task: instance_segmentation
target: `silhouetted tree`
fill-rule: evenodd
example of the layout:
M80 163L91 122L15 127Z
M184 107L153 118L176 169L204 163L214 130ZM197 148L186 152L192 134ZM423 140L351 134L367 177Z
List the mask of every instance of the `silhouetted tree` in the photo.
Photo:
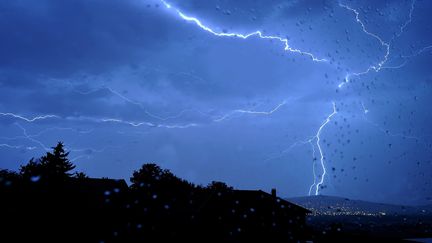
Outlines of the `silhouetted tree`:
M20 175L24 178L22 179L28 180L32 177L37 176L41 176L41 175L43 172L42 166L40 162L41 161L36 160L33 158L25 165L21 165L19 171Z
M64 145L61 141L54 147L53 148L53 153L49 152L44 156L41 159L41 165L45 168L47 173L51 176L69 177L73 174L69 172L75 168L75 166L72 162L71 163L67 157L69 153L64 150Z
M159 194L159 198L164 198L167 200L177 200L177 203L182 197L185 201L186 198L195 193L196 189L195 185L185 180L179 178L172 173L166 169L161 169L158 165L154 164L145 164L138 170L133 172L133 176L129 179L132 182L131 189L136 191L140 191L140 194L150 196L155 194Z
M9 182L18 180L19 178L20 180L20 175L17 173L13 171L6 169L0 169L0 182L2 182L9 181Z
M81 172L75 172L74 175L75 178L80 179L85 179L89 178L85 173Z
M136 189L144 187L152 187L156 186L160 187L172 183L181 182L182 180L173 175L170 171L166 169L162 169L157 165L153 163L145 164L137 171L134 171L132 177L129 179L132 183L131 188Z
M70 172L76 167L71 163L67 157L69 153L64 150L64 144L60 141L56 146L52 148L53 150L52 152L48 152L38 160L32 158L29 163L25 165L20 167L20 173L24 179L28 179L37 176L39 176L45 179L58 179L70 177L74 174Z
M217 181L212 181L205 189L216 191L232 191L233 189L233 187L227 185L226 183Z

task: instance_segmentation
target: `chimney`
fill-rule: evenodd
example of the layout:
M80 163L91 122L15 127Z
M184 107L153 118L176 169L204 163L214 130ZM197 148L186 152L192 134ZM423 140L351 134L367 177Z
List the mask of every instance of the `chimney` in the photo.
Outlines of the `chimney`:
M277 189L273 188L272 187L271 192L272 197L276 198L276 190Z

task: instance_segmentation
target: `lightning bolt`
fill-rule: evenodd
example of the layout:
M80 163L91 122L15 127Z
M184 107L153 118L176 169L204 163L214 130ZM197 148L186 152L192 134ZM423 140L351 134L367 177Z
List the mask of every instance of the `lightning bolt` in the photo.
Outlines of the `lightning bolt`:
M320 187L324 182L326 173L325 160L324 154L320 144L322 131L325 127L331 120L332 117L337 114L337 111L335 102L332 102L333 107L333 111L325 120L321 125L318 130L315 136L310 140L309 141L311 142L315 140L315 144L318 150L320 157L320 165L322 170L322 174L318 177L319 179L317 183L317 176L315 172L315 169L313 169L314 179L314 183L310 186L309 195L311 195L311 193L314 187L315 187L315 195L319 195L319 191ZM313 153L315 153L315 150L313 150ZM312 167L315 168L315 165Z
M159 0L167 9L172 10L181 18L189 22L193 23L200 28L205 31L219 37L233 37L243 39L247 39L251 37L257 37L261 39L271 40L275 40L281 42L284 47L284 51L295 53L307 56L311 58L315 62L327 62L327 60L322 58L318 58L310 52L306 52L299 49L292 48L289 44L288 38L284 38L277 36L265 35L260 31L256 31L249 33L245 34L239 33L232 33L218 32L209 27L204 24L198 19L187 15L178 9L175 8L170 4L164 0Z
M204 116L209 116L209 115L199 110L191 109L185 109L177 113L177 114L164 117L155 114L148 111L146 107L141 103L123 95L119 92L113 89L114 88L106 87L105 86L100 88L93 90L85 92L75 90L75 93L76 92L82 95L87 95L96 92L100 90L106 90L118 97L127 103L137 106L149 117L161 121L166 121L174 119L180 118L185 114L189 112L195 112L200 114ZM154 126L156 125L150 124L148 125L150 126ZM143 125L145 124L140 124Z
M390 53L390 43L403 34L405 29L412 21L413 17L412 17L415 7L416 0L411 1L410 9L407 20L401 25L398 33L392 38L390 42L386 42L380 37L376 34L370 32L366 29L365 25L362 21L359 16L359 11L341 3L339 3L339 6L351 11L355 13L356 22L360 24L362 28L363 32L379 41L381 45L386 48L386 53L381 61L377 65L373 65L368 68L362 72L347 74L344 81L337 86L340 88L347 83L348 83L351 76L359 76L364 75L368 73L372 70L378 72L382 69L398 69L404 67L408 63L408 59L399 65L395 66L383 66L388 60ZM366 108L363 102L361 102L365 119L369 123L387 135L393 137L400 137L408 139L414 139L418 141L420 138L416 136L407 136L401 133L393 133L381 127L377 124L369 120L365 115L369 113L369 109ZM415 57L432 48L432 45L426 46L411 55L401 55L402 58L407 59Z
M51 151L51 149L47 146L40 140L36 139L36 138L49 131L56 130L68 130L77 132L81 134L88 134L94 131L90 130L80 131L76 129L72 128L55 127L51 127L41 131L35 134L28 134L27 129L23 126L18 123L13 123L22 131L23 135L14 137L0 137L0 139L10 140L14 140L25 139L31 142L38 144L41 149L45 152ZM119 148L119 146L107 146L101 149L89 148L71 148L67 150L71 152L82 153L86 153L90 152L95 153L101 153L105 151L109 148ZM38 147L31 146L17 145L13 145L2 143L0 147L3 147L13 149L20 149L33 150ZM84 158L90 158L90 155L86 155L81 155L74 158L73 157L73 161Z
M34 122L39 120L43 120L53 118L60 118L59 116L53 115L46 115L36 116L32 118L28 118L23 116L12 113L6 113L0 112L1 117L2 116L11 117L16 119L23 120L27 122Z
M352 76L359 76L367 74L372 70L376 71L374 72L379 72L384 64L386 63L390 54L390 44L386 42L380 37L376 34L369 32L366 27L362 20L360 19L360 15L359 11L344 4L340 3L339 2L339 6L348 10L354 13L356 22L360 24L361 27L363 32L368 35L377 40L386 50L386 52L384 56L381 61L379 61L376 65L372 65L370 66L364 71L356 73L351 73L346 75L344 81L337 86L341 89L345 84L350 82L351 75Z
M129 121L121 119L115 118L109 118L97 119L89 117L79 117L81 118L68 117L68 119L73 120L87 120L97 122L107 122L123 124L128 125L135 127L139 127L144 126L162 128L172 129L176 128L181 129L199 126L203 124L194 123L184 124L176 124L172 125L168 124L160 124L147 121ZM107 90L113 94L117 96L126 102L139 107L149 116L158 120L163 121L179 118L183 115L188 112L196 112L204 116L209 117L210 115L201 111L192 109L187 109L183 110L177 114L165 117L162 117L148 112L142 103L135 101L121 94L117 91L109 87L104 87L87 92L75 91L83 95L87 95L102 89ZM212 122L221 122L230 118L237 114L264 115L270 115L277 111L286 104L286 100L284 100L270 111L259 111L242 109L238 109L230 111L221 116L216 118L212 118Z
M277 158L281 157L283 154L288 152L295 147L301 145L310 144L312 149L312 157L314 161L313 164L313 174L314 180L312 185L310 186L308 196L312 195L313 190L315 195L319 195L319 191L320 187L324 182L326 174L325 158L323 150L320 143L321 139L321 134L326 126L337 113L336 103L332 101L333 112L327 116L327 117L320 126L317 131L315 135L306 140L297 141L292 144L286 149L281 152L279 156L270 157L265 160L266 161ZM316 153L315 146L319 152L320 158L320 164L322 172L322 175L317 175L315 167L316 167L316 159L315 155Z
M221 117L214 120L216 122L220 122L225 120L235 114L244 114L263 115L270 115L277 111L283 106L286 104L286 101L283 101L283 102L279 104L273 109L269 111L260 111L246 110L240 109L234 110L228 113Z
M344 81L339 84L337 88L342 88L345 84L349 83L352 76L361 76L367 74L372 70L378 72L383 69L397 69L402 67L407 63L405 62L398 66L388 67L384 66L389 59L390 54L391 44L395 39L404 33L404 29L412 22L412 16L415 6L416 0L412 0L408 18L400 28L399 32L394 36L393 36L389 42L384 41L381 37L374 33L368 31L364 23L360 18L360 12L357 10L339 2L339 6L348 10L354 13L356 22L360 24L362 30L365 34L370 36L375 39L384 47L386 51L383 57L377 64L369 66L366 70L359 72L354 73L350 73L345 76Z
M0 113L0 115L7 116L11 116L11 117L29 122L35 122L41 120L52 118L62 119L70 121L88 121L96 123L114 123L128 125L134 127L139 127L144 126L157 128L176 129L182 129L200 126L205 125L201 123L173 124L161 123L155 123L147 121L130 121L117 118L103 118L85 117L81 116L77 117L73 116L62 118L56 115L42 115L31 118L27 118L23 116L10 113ZM211 120L214 122L220 122L225 120L237 113L243 114L258 115L263 115L267 116L272 114L277 111L286 104L286 101L283 101L270 111L261 111L238 109L229 112L218 118ZM75 130L71 128L65 128L51 127L47 129L42 131L37 135L28 135L26 129L17 123L16 124L23 132L24 136L16 137L14 138L25 138L34 142L38 144L45 150L50 151L43 143L33 138L50 130ZM133 102L133 104L141 104L136 102L135 102L124 96L120 96L124 99L129 102ZM88 131L78 131L81 133L89 133L94 130ZM170 118L175 118L175 116L160 119L166 120ZM183 111L176 116L178 116L187 111ZM117 93L117 92L109 88L107 89Z
M405 28L412 22L412 16L415 6L416 0L413 0L411 3L410 11L409 13L409 17L407 21L400 27L400 30L393 39L396 37L398 37L403 33Z
M298 146L304 145L307 144L311 144L313 149L313 154L315 154L314 149L314 147L312 143L313 137L306 140L298 141L297 141L293 143L285 149L280 152L276 155L270 156L264 160L266 162L270 160L271 160L275 159L280 158L285 154L289 152L294 148ZM313 156L314 158L314 155Z
M328 62L323 58L319 58L312 53L291 47L287 38L271 35L264 34L260 31L256 31L248 33L234 33L219 32L205 24L197 18L187 15L164 0L160 0L167 10L172 11L180 18L188 22L193 24L202 30L215 36L220 37L246 39L253 38L257 38L265 40L273 40L282 44L284 51L309 57L314 62ZM388 61L390 55L391 43L393 39L400 36L412 21L412 16L415 6L415 0L413 0L409 14L409 18L400 28L399 32L394 36L390 42L386 42L378 35L368 31L364 23L360 18L360 12L355 9L341 3L338 5L354 13L356 22L361 26L363 32L379 42L381 46L385 48L385 54L376 64L369 66L366 70L359 72L346 74L344 82L337 85L341 89L345 84L350 82L351 77L365 75L372 71L378 72L383 69L401 68L405 63L395 67L384 66ZM131 121L115 118L70 117L62 118L56 115L43 115L32 117L26 117L12 113L0 113L0 116L10 117L30 123L48 119L60 119L76 121L89 121L97 123L111 123L128 125L134 127L139 127L144 126L171 129L181 129L199 126L201 123L175 124L168 124L143 121ZM326 169L324 152L320 144L322 132L331 120L337 113L336 104L332 101L333 112L327 116L318 129L315 135L304 141L298 141L282 152L285 153L296 146L309 143L312 146L313 158L318 150L320 160L321 174L317 175L315 170L316 164L314 160L313 169L314 182L309 189L309 195L313 194L318 195L320 188L325 183ZM136 105L142 109L147 116L158 120L164 122L171 119L179 118L187 112L194 110L184 110L172 116L164 117L151 113L145 108L143 104L136 101L125 96L111 88L104 87L110 92L128 103ZM287 103L284 101L271 110L267 111L261 111L241 109L232 110L224 115L217 118L213 118L211 122L221 122L227 120L237 114L261 115L265 116L272 115ZM29 135L24 127L16 123L19 128L23 131L23 137L37 144L46 151L50 150L40 141L35 139L35 135ZM405 58L409 58L422 53L432 47L428 46ZM22 148L22 146L17 146L5 144L0 144L0 147L15 148ZM365 114L369 112L362 102L362 106ZM72 159L75 160L85 157L87 155L82 155ZM92 151L104 151L106 148L98 150L92 148ZM86 149L73 149L73 151L83 151Z
M201 126L205 124L199 123L175 124L161 124L144 121L137 122L135 121L130 121L114 118L108 118L98 119L87 117L73 118L75 117L69 117L68 119L86 120L90 120L96 122L106 122L123 124L128 125L135 127L145 126L158 128L177 129L183 129L187 128ZM231 117L235 114L245 114L256 115L267 116L271 115L277 111L286 104L286 101L283 101L271 110L269 111L260 111L250 110L238 109L231 111L220 117L213 120L213 122L221 122Z
M35 139L29 135L28 135L27 131L24 127L17 123L14 124L19 127L22 131L25 138L35 143L39 144L42 149L47 152L50 151L50 148L49 148L44 144L40 141L36 139Z
M396 66L390 66L384 67L381 69L398 69L403 67L408 63L410 59L416 57L420 55L424 52L429 51L427 50L432 49L432 45L428 45L430 46L426 46L414 52L413 54L409 55L401 55L400 57L404 59L405 59L402 63Z
M195 110L186 109L181 111L177 114L172 116L164 117L150 113L141 103L134 101L114 90L112 88L106 87L107 90L116 95L125 101L132 104L136 105L142 109L146 115L147 115L152 118L162 121L167 121L167 120L179 118L186 113ZM204 113L200 111L199 111L198 112L202 114Z
M157 124L149 122L136 122L119 119L107 118L109 119L102 119L99 121L104 122L108 122L124 124L129 125L135 127L145 126L161 128L173 129L176 128L185 129L183 128L195 127L199 125L196 123L191 123L183 125L173 125L161 124Z
M398 133L391 132L390 130L386 129L385 129L378 124L368 119L367 115L369 112L369 110L364 106L363 102L361 103L363 110L364 116L363 116L366 122L373 126L381 132L385 134L387 136L394 137L398 137L404 139L409 139L414 140L417 142L422 141L421 143L426 147L424 148L429 149L429 147L424 141L421 137L412 135L407 135L403 133L400 132Z
M309 56L314 61L323 62L328 60L325 59L320 59L314 56L312 53L306 52L290 47L287 39L277 36L268 36L264 35L259 31L252 32L247 34L218 32L205 25L197 18L186 15L178 9L173 8L171 5L164 0L161 1L167 9L174 9L178 16L187 21L193 23L205 31L219 37L234 37L244 39L246 39L252 36L256 36L262 39L270 39L277 40L284 44L284 50ZM345 4L339 3L339 6L348 10L354 13L356 22L361 26L363 32L367 35L373 38L379 42L381 46L385 48L385 53L379 62L374 65L369 66L366 70L360 72L350 73L346 75L344 81L338 85L338 88L342 88L346 83L349 83L352 76L361 76L367 74L372 71L378 72L383 69L393 69L400 68L406 64L404 63L398 66L384 66L389 60L391 43L395 37L389 42L384 41L380 36L369 31L364 23L360 18L360 13L355 9ZM328 124L333 116L337 114L336 104L333 101L333 111L322 124L319 128L315 136L306 141L311 144L313 149L313 154L315 154L315 146L316 146L320 155L320 163L322 171L321 175L317 177L315 170L315 162L313 167L314 183L310 186L309 195L311 195L313 190L315 195L319 194L320 186L324 183L326 172L324 153L320 144L321 134L326 125ZM400 31L396 35L397 38L403 33L405 28L412 22L412 14L414 10L415 0L412 1L412 2L408 20L400 27ZM235 110L214 121L222 121L236 113L247 113L242 110ZM296 142L286 150L289 150L300 144L304 144L304 142ZM365 113L369 112L365 109ZM313 141L315 141L315 145L313 145Z
M27 150L34 150L36 147L27 146L27 147L20 145L13 145L2 143L1 145L0 143L0 147L3 147L11 149L21 149L23 148Z
M415 52L414 54L410 55L402 55L403 58L410 58L415 57L430 49L432 49L432 45L428 45L430 46L426 46Z
M195 23L198 27L216 36L221 37L234 37L244 39L254 36L264 39L276 40L284 44L284 51L296 53L308 56L315 62L325 62L328 60L315 57L312 53L302 51L298 49L295 49L289 46L288 39L277 36L271 36L263 35L261 31L257 31L246 34L236 33L232 33L216 32L211 28L205 25L198 19L194 17L190 17L179 10L172 7L170 4L163 0L161 1L167 9L174 9L178 16L185 20L189 22ZM323 171L320 181L317 184L315 181L311 188L316 184L316 195L318 195L319 190L319 186L324 183L324 179L326 172L324 161L324 157L323 152L320 145L320 137L322 129L325 127L330 120L332 116L336 114L336 109L334 101L333 103L333 112L320 127L315 137L317 146L321 156L321 164ZM222 121L224 120L233 114L237 113L260 114L264 114L266 115L271 114L279 109L285 103L281 103L273 110L269 112L259 112L239 110L235 110L228 114L222 117L215 120L216 121ZM378 66L381 67L386 60L389 53L389 45L387 45L387 53L384 60L379 63ZM380 40L382 44L386 44L377 36L376 37ZM364 28L364 24L360 21L360 22ZM316 177L314 171L314 177ZM357 18L358 22L360 20ZM357 15L358 18L358 12Z

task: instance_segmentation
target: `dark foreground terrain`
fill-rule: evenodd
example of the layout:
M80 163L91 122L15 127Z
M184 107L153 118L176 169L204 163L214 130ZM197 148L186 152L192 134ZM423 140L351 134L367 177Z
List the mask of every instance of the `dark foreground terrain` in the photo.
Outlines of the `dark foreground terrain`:
M75 167L67 158L68 153L64 151L63 144L59 143L53 150L37 160L32 160L15 172L7 170L0 170L0 242L185 242L303 242L307 241L320 242L394 242L406 239L431 237L431 216L429 208L409 208L398 206L374 205L370 203L327 197L315 197L287 200L277 197L275 189L271 193L249 190L236 190L221 182L213 182L206 186L195 185L179 178L155 164L145 164L131 176L129 185L123 180L116 180L105 178L88 178L84 173L72 172Z

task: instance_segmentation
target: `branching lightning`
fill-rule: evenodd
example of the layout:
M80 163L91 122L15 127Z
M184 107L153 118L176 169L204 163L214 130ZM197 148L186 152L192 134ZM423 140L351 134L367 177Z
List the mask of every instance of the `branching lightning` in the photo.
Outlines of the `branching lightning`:
M323 150L320 143L321 139L321 134L323 130L326 126L337 113L336 103L332 101L332 106L333 110L331 114L330 113L320 126L317 131L315 135L306 140L297 141L292 144L286 149L281 152L279 156L270 157L265 161L277 158L288 152L295 147L301 145L310 144L312 149L313 167L312 166L313 176L314 180L312 185L310 186L308 195L319 195L319 190L324 182L326 174L325 158ZM320 165L322 173L319 175L317 175L315 167L316 167L316 159L315 155L316 151L315 147L318 150L320 158Z
M21 129L25 138L33 142L38 144L42 149L46 151L50 151L50 148L49 148L44 144L40 141L36 139L29 135L28 134L26 129L18 123L15 123L17 127L18 126Z
M359 23L364 33L372 37L378 41L386 50L386 52L381 61L374 65L369 66L365 71L354 73L347 74L344 81L337 86L341 89L345 84L350 82L350 77L353 76L359 76L367 74L372 70L379 72L384 64L388 61L388 58L390 54L390 44L386 42L380 37L376 34L369 32L366 27L362 20L361 20L359 16L360 14L358 10L352 8L347 5L340 3L339 2L339 6L353 12L355 15L356 22Z
M412 16L415 6L416 0L412 0L410 9L409 16L408 20L400 27L400 31L397 33L395 37L399 37L404 31L404 30L412 21Z
M145 126L158 128L175 129L183 129L192 127L203 126L203 123L196 123L176 124L172 124L154 123L146 121L129 121L121 119L113 118L101 118L103 119L85 118L84 117L76 118L71 117L68 119L86 120L90 120L96 122L102 122L117 123L121 124L128 125L135 127ZM243 114L256 115L267 116L271 115L277 111L286 104L286 101L283 101L275 107L269 111L259 111L253 110L237 109L229 112L220 117L213 119L212 122L221 122L226 120L231 117L235 114Z
M212 34L219 37L232 37L244 39L247 39L255 36L261 39L276 40L282 43L284 47L284 51L295 53L303 55L308 56L315 62L327 62L327 59L317 58L313 53L307 52L291 47L287 38L284 38L277 36L264 35L261 31L256 31L249 33L245 34L239 33L232 33L218 32L209 27L205 25L197 18L188 16L178 9L172 7L172 5L168 3L164 0L160 0L167 9L174 10L177 15L183 19L189 22L193 23L203 30Z
M216 36L221 37L234 37L239 38L246 39L253 36L256 36L262 39L278 40L284 44L284 50L291 52L309 56L313 61L318 62L325 62L328 60L318 58L311 53L302 51L298 49L293 48L289 46L288 39L277 36L271 36L263 35L261 31L257 31L246 34L236 33L231 33L219 32L215 31L211 28L205 25L198 19L187 15L177 9L173 8L170 4L163 0L161 1L167 9L174 9L178 16L187 21L194 23L203 30L208 32ZM316 180L315 169L314 172L314 184L310 187L312 188L316 186L315 194L318 195L319 191L319 187L324 183L324 179L326 172L324 161L324 157L323 152L320 145L320 136L323 129L334 115L337 113L335 104L333 101L333 113L329 115L325 121L318 130L316 135L311 140L316 140L316 144L320 154L321 158L321 165L323 172L318 183ZM364 24L360 20L358 17L358 11L348 8L355 12L357 21L363 26L363 30L370 35L376 38L380 41L382 45L386 46L387 52L384 59L376 67L372 66L370 69L374 68L377 72L381 67L387 60L389 53L390 45L381 40L382 39L373 34L366 31ZM259 114L263 114L267 115L271 114L276 111L286 103L283 102L270 112L260 112L240 110L235 110L222 117L215 120L216 122L224 120L233 114L238 113Z
M137 106L144 111L146 115L150 117L164 122L173 119L179 118L187 112L196 112L206 117L211 117L212 122L221 122L226 120L232 117L236 114L263 115L271 115L278 110L287 103L285 100L280 103L275 107L271 110L267 111L261 111L241 109L236 109L228 112L220 116L216 117L212 117L208 114L198 110L188 109L183 110L176 114L171 116L163 117L148 112L142 103L133 100L121 94L117 91L109 87L104 87L100 89L105 89L117 96L126 102ZM121 119L115 118L108 118L98 119L87 117L73 118L75 117L70 117L67 119L74 120L87 120L97 122L107 122L123 124L128 125L135 127L145 126L152 127L172 129L176 128L180 129L194 127L202 125L204 124L193 122L195 123L179 124L169 124L157 123L146 121L129 121ZM83 95L86 95L96 91L97 90L86 92L76 91Z
M45 152L52 150L47 146L40 140L36 139L36 138L49 131L54 130L68 130L77 132L81 134L88 134L94 131L90 130L80 131L74 128L52 127L48 128L39 132L35 134L28 134L27 129L23 126L18 123L14 124L22 131L23 135L14 137L0 137L0 139L7 140L17 140L24 139L36 144ZM106 146L101 149L89 148L73 148L67 149L71 152L80 153L84 153L84 155L80 155L75 157L70 160L75 161L84 158L90 158L89 152L92 153L101 153L105 151L110 147L113 148L118 148L118 146ZM0 143L0 148L3 147L13 149L19 149L34 150L38 148L34 146L12 145L4 143Z
M424 52L429 50L432 49L432 45L428 45L430 46L426 46L415 52L414 54L410 55L403 55L400 57L405 58L410 58L415 57L423 53Z
M407 63L405 62L400 65L387 67L385 65L389 59L390 54L391 44L396 38L401 36L404 32L405 28L412 22L412 16L415 6L416 0L412 0L408 18L404 23L404 24L400 26L399 32L395 34L389 42L384 41L383 38L374 33L368 31L364 23L360 18L360 12L357 10L345 4L339 3L339 6L348 10L354 13L355 15L356 22L360 24L362 30L365 34L370 36L378 41L386 50L385 54L381 60L377 64L369 66L366 70L359 72L354 73L350 73L346 75L344 81L338 85L338 88L342 88L345 84L349 83L352 76L361 76L367 74L372 70L378 72L383 69L397 69L402 67Z
M367 118L367 114L369 113L369 110L365 107L363 103L361 103L363 109L364 117L365 121L370 124L378 130L387 136L394 137L398 137L404 139L408 139L413 140L417 142L419 142L423 140L423 138L418 136L410 135L405 134L400 132L399 133L395 133L387 129L384 129L383 127ZM426 143L422 142L426 149L427 148L428 150L429 147Z
M31 123L49 119L58 119L68 121L84 121L98 123L106 123L121 124L134 127L139 127L144 126L157 128L174 129L185 129L204 125L204 123L195 122L182 124L176 123L169 123L166 121L176 119L181 117L188 112L198 112L208 117L210 115L200 111L189 109L183 110L174 115L164 117L149 112L143 104L132 99L109 87L102 87L127 103L138 106L148 117L158 120L157 122L149 121L132 121L116 118L100 118L76 116L62 117L55 115L43 115L32 117L27 117L12 113L4 113L0 112L0 116L2 116ZM264 32L258 30L250 33L220 32L203 23L200 19L187 15L164 0L159 0L167 10L176 14L176 16L194 25L204 31L218 37L235 38L243 39L256 38L267 40L273 40L282 44L284 51L309 57L314 62L327 62L326 59L317 57L315 54L298 49L290 46L288 39L278 36L262 34ZM368 67L364 71L350 73L346 74L344 81L337 86L341 88L348 83L353 76L360 76L365 75L372 71L378 72L384 69L397 69L403 67L407 62L407 60L398 66L385 66L389 60L392 41L403 34L408 25L412 22L416 0L412 0L410 11L407 20L400 26L399 30L390 41L386 41L377 34L370 32L360 17L360 11L339 2L339 6L353 13L355 17L356 22L360 25L363 32L377 41L385 50L384 54L377 63ZM320 125L314 136L302 141L297 141L282 152L282 154L287 152L298 145L310 144L312 147L314 162L313 163L313 183L309 189L309 195L319 195L320 189L324 183L327 171L325 154L321 145L321 136L324 129L338 112L336 107L336 103L332 101L332 106L333 110ZM284 100L269 111L261 111L242 109L238 109L230 111L218 117L211 117L211 122L218 123L228 120L236 115L252 115L269 116L278 111L287 103ZM36 144L45 151L51 150L39 140L35 138L49 130L53 130L58 128L49 128L33 135L29 135L26 129L21 124L15 123L22 131L23 135L18 137L10 138L0 138L1 139L26 139ZM32 150L37 147L27 147L20 145L13 145L2 143L0 147L15 149L24 149ZM393 134L380 127L377 124L369 122L390 136L399 136L408 138L417 139L417 137L406 136L402 134ZM411 58L420 54L432 48L432 45L423 48L411 55L401 57L405 59ZM84 152L89 150L95 152L103 152L107 147L100 149L71 149L71 151L80 152ZM317 164L315 156L317 152L319 155L319 165L321 174L318 175L316 171ZM365 117L370 111L361 103ZM80 155L72 159L72 161L89 156L87 155ZM84 95L94 91L88 92L78 92ZM70 128L64 128L66 131Z
M148 117L164 122L169 120L176 119L181 117L185 114L189 112L195 112L200 114L204 116L209 116L209 115L199 110L193 109L185 109L181 111L176 114L164 117L160 116L162 115L157 115L148 111L146 107L141 103L123 95L119 92L109 87L105 86L100 88L86 92L78 91L76 90L74 91L82 95L87 95L94 92L101 90L106 90L118 97L127 103L134 105L140 108ZM154 125L150 123L149 126L156 126ZM146 124L142 124L140 125L144 125Z

